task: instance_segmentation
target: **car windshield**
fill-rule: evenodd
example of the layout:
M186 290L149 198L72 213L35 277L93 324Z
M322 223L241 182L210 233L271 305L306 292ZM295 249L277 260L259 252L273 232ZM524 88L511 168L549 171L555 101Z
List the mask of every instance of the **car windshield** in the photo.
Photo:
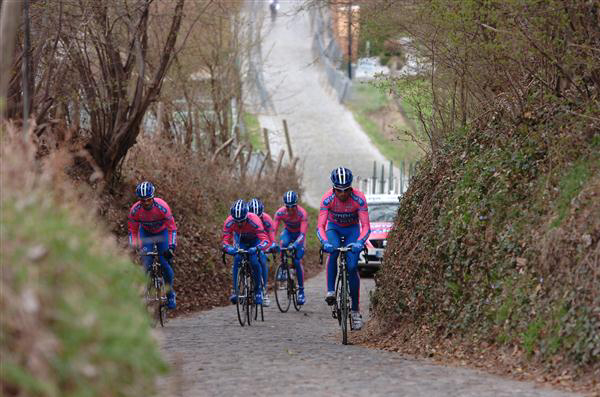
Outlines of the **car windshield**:
M369 218L370 222L393 222L397 214L399 203L372 203L368 204L369 210Z

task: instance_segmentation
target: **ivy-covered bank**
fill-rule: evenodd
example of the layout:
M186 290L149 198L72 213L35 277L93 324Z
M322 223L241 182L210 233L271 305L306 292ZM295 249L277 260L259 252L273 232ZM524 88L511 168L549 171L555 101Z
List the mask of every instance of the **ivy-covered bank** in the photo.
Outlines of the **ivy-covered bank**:
M441 341L458 338L474 356L489 348L512 352L511 360L518 354L516 365L532 362L541 363L548 371L575 369L574 374L599 373L600 362L600 123L569 116L569 106L532 107L514 128L504 122L503 113L498 113L487 126L467 131L457 131L449 137L435 166L430 159L423 163L402 200L395 227L387 249L383 267L377 276L377 289L372 298L375 317L388 335L392 333L406 343L418 338L417 350L428 354Z

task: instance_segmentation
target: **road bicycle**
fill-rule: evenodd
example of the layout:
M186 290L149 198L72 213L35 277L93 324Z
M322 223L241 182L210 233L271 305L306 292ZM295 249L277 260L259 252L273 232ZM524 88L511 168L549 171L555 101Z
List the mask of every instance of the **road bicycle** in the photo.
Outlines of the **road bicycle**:
M292 302L296 311L299 311L301 306L297 301L297 291L296 280L293 274L293 258L296 252L296 250L292 247L288 247L286 248L281 248L281 262L278 266L275 273L275 282L274 291L277 305L280 311L284 313L288 311Z
M144 295L147 308L152 317L152 325L154 328L159 322L162 328L168 321L167 295L166 297L167 289L162 272L162 268L160 263L158 249L156 243L155 243L151 252L142 251L141 256L152 256L152 264L149 271L149 278Z
M332 306L332 318L337 319L342 331L342 344L347 345L348 341L348 323L352 331L351 306L351 301L349 287L346 252L351 250L351 246L344 246L334 249L340 253L337 262L338 267L335 294L335 300ZM320 254L320 264L323 264L323 250L321 247ZM368 260L365 254L365 259Z
M247 323L250 327L252 320L258 320L258 313L260 308L261 321L264 321L264 312L262 304L256 304L255 295L258 290L259 292L260 286L254 286L254 280L252 276L252 269L249 256L249 251L238 248L237 253L241 255L241 260L238 268L237 283L235 292L237 296L236 307L239 322L242 327ZM225 263L225 254L223 254L223 263Z

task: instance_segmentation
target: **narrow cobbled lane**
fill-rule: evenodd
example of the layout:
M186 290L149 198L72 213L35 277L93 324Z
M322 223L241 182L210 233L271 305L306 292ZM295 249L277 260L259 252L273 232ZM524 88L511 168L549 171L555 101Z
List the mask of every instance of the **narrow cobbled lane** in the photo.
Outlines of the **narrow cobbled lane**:
M307 304L300 312L279 313L272 294L272 306L265 311L265 323L260 322L241 328L238 322L234 305L171 320L164 329L159 331L164 340L163 349L173 369L170 375L161 381L160 390L163 396L343 396L564 396L571 394L540 388L532 384L507 380L472 370L435 365L404 357L400 354L341 344L339 329L323 299L325 272L306 282ZM373 287L373 279L363 279L361 283L362 311L367 314L368 290Z

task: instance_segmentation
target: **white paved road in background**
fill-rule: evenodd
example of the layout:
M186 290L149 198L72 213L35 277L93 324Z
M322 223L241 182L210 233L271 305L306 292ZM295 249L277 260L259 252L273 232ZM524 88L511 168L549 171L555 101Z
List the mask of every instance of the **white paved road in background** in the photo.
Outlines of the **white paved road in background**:
M296 13L299 1L281 1L281 13L273 24L269 19L265 19L263 27L264 40L262 45L264 78L275 111L260 115L259 119L261 126L275 132L271 134L271 144L272 152L275 157L281 148L287 150L283 136L282 120L286 119L289 127L294 155L300 158L303 172L304 200L314 207L318 207L321 197L330 186L329 173L333 168L342 165L351 169L355 175L367 177L372 175L373 161L383 164L386 160L371 143L351 114L338 100L326 83L321 65L314 59L311 48L312 36L308 12Z

